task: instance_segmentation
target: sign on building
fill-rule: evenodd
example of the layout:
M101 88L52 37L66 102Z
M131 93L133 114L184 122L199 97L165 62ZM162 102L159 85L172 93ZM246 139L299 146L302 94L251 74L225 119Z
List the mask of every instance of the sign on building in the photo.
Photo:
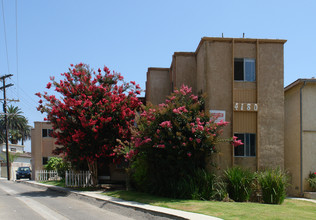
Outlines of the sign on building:
M212 118L213 117L216 118L214 122L217 123L218 123L222 120L223 121L225 121L225 116L226 112L223 110L210 110L210 114Z

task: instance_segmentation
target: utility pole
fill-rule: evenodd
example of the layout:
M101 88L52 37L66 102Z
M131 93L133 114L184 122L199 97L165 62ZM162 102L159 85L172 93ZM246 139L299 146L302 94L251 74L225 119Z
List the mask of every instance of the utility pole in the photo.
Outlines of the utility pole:
M13 86L13 84L10 84L6 85L5 83L5 79L14 75L10 74L9 75L5 75L1 77L0 78L3 82L3 87L0 87L0 90L3 89L4 102L3 106L5 118L5 128L6 132L5 136L6 146L6 152L7 170L7 179L10 180L10 168L9 155L8 138L8 124L7 119L6 102L7 102L6 95L6 88Z

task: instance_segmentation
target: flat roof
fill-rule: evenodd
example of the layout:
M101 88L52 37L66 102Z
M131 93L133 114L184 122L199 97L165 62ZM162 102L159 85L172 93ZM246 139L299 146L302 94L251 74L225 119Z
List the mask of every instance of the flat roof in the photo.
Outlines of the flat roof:
M213 42L217 41L224 42L234 42L232 41L239 43L257 43L255 42L262 43L276 43L283 44L287 42L287 40L281 39L264 39L246 38L229 38L211 37L202 37L200 41L198 46L195 52L196 53L197 53L201 46L205 41Z

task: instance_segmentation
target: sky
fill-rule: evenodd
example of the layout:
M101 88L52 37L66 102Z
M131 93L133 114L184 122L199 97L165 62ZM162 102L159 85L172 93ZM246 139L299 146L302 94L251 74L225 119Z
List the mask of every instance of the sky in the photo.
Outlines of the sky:
M140 1L112 0L1 0L0 19L0 76L7 74L14 74L7 82L15 85L7 89L7 99L20 99L20 102L10 104L19 106L29 121L30 126L34 126L34 121L43 121L44 116L36 110L38 99L35 93L44 91L51 75L60 78L60 74L67 71L70 65L82 62L88 64L95 70L104 66L121 73L127 81L135 81L145 90L146 74L148 67L170 67L173 52L194 52L202 37L222 37L241 38L245 32L245 38L282 39L288 40L284 47L284 87L299 78L307 78L316 77L316 45L315 41L316 31L316 1L311 0L291 1L279 0L249 1L179 0ZM26 151L31 151L29 140L26 144Z

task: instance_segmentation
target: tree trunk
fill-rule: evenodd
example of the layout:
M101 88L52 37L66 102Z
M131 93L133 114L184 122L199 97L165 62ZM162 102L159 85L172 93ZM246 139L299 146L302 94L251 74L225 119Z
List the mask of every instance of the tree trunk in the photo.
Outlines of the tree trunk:
M98 178L97 165L97 161L89 162L88 160L87 164L88 162L88 167L91 174L92 182L92 184L94 187L98 185Z

